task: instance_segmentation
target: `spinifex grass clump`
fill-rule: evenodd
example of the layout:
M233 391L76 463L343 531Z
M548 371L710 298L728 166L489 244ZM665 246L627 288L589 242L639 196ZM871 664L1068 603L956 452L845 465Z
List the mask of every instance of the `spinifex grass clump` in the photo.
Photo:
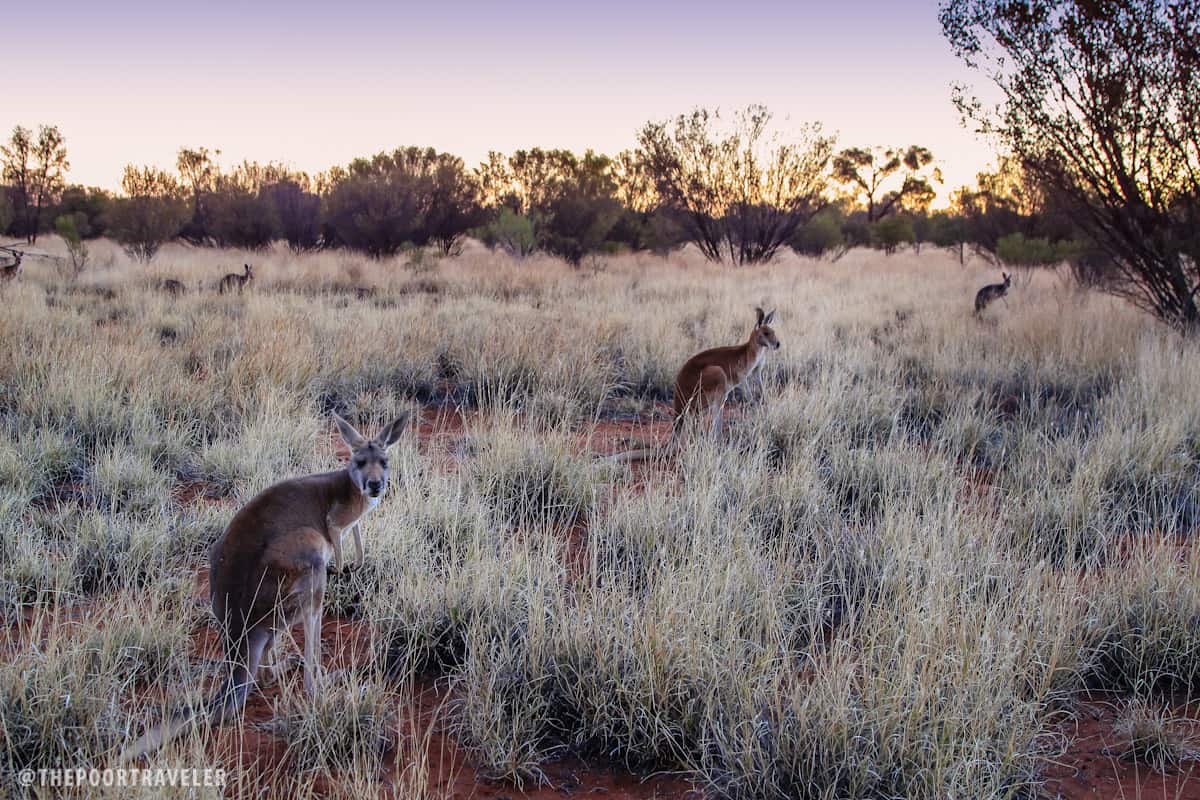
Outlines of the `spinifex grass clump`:
M594 502L595 482L601 471L561 433L551 433L535 439L528 432L513 428L501 428L480 436L469 468L475 490L496 510L499 522L516 527L527 525L568 525L581 520Z

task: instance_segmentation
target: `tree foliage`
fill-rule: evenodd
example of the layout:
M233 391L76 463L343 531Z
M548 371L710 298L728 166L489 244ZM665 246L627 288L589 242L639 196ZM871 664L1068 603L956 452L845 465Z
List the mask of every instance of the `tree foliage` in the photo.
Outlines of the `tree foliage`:
M9 194L15 220L16 234L25 237L30 244L35 243L49 207L56 202L65 182L65 174L69 167L64 137L56 126L42 125L35 140L31 131L20 126L15 126L7 144L0 146L3 179L9 186Z
M190 212L183 188L173 175L153 167L138 167L127 165L121 182L125 196L115 200L110 213L110 232L132 257L144 262L152 260L162 244L176 237L187 222Z
M478 205L478 185L467 173L460 158L428 148L407 147L352 162L348 167L332 169L326 178L329 187L325 197L325 222L336 243L378 256L393 255L406 245L423 246L433 241L449 253L464 232L484 219Z
M482 195L490 205L498 209L506 209L530 223L537 246L577 266L586 254L604 249L612 241L610 237L626 210L618 200L613 159L589 150L580 157L567 150L534 148L529 150L519 150L507 157L492 152L478 171ZM513 229L513 220L505 218L504 227Z
M789 139L771 128L771 113L763 106L750 106L727 121L719 112L700 109L669 121L648 124L639 132L635 174L645 175L643 183L653 188L652 204L675 217L688 237L710 260L748 264L768 261L824 204L834 139L823 135L818 125L803 126Z
M936 194L932 182L941 183L940 169L932 166L934 159L930 149L915 145L904 148L849 148L841 151L832 159L833 178L852 189L855 199L864 202L868 223L874 223L897 211L926 211ZM900 178L900 186L886 188L895 182L892 178Z
M1117 274L1107 287L1163 319L1192 331L1200 330L1196 294L1200 286L1200 87L1200 6L1196 1L1128 0L952 0L941 5L942 29L958 55L998 87L1002 99L995 108L984 104L965 87L959 87L955 98L963 114L1006 146L1041 187L1111 259Z

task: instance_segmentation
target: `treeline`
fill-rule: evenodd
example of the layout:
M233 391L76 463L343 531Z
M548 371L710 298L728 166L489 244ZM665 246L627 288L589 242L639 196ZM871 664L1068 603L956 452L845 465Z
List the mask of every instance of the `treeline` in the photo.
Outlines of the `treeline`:
M428 148L404 147L311 176L278 164L245 162L227 171L219 167L219 150L181 148L173 171L128 165L118 194L66 184L67 152L61 132L47 125L35 134L18 126L2 150L4 186L0 186L0 231L33 243L42 232L55 231L71 244L106 235L118 241L136 258L149 262L164 243L178 238L195 245L262 249L282 239L296 252L341 247L384 258L408 248L434 247L453 254L467 235L519 257L543 250L578 265L588 255L639 250L666 252L691 242L709 258L741 265L768 261L785 246L809 256L835 257L852 247L875 247L889 253L908 246L954 248L961 258L974 251L1017 265L1053 264L1086 251L1073 227L1022 181L1019 170L1009 165L954 193L949 209L930 211L940 176L933 153L924 147L842 149L816 125L777 130L766 108L752 107L730 117L702 110L642 127L635 147L614 156L535 148L510 154L490 153L485 162L471 169L459 157Z

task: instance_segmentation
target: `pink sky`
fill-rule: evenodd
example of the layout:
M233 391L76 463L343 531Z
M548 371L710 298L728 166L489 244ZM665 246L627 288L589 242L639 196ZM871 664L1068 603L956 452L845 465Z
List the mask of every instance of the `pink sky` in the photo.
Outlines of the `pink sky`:
M169 3L66 0L52 7L21 3L5 11L8 30L26 31L0 47L0 74L7 76L0 106L0 130L53 122L67 135L72 181L116 189L125 163L170 166L180 146L220 148L223 162L278 160L311 172L400 145L430 145L478 163L488 151L537 146L615 152L632 145L640 124L702 106L728 109L763 102L781 118L821 122L844 146L925 144L935 152L951 189L969 181L994 159L988 145L961 127L950 101L950 83L968 78L941 38L935 2L726 2L491 3L251 2Z

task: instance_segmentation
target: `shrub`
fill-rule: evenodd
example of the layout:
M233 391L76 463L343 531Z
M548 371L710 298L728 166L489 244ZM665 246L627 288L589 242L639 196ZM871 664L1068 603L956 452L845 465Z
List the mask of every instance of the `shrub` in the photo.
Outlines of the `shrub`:
M915 234L911 217L903 214L893 214L870 225L870 237L873 246L883 250L886 254L891 255L903 244L912 244L915 240Z
M815 257L819 257L843 247L846 241L842 231L843 220L840 212L835 209L827 209L819 213L798 229L790 243L793 249L800 254Z
M518 214L508 208L500 208L495 219L481 229L480 238L488 247L498 248L515 258L523 258L533 253L537 247L533 221L527 216Z
M1002 236L997 243L996 256L1004 263L1011 266L1025 267L1050 266L1064 260L1058 248L1045 238L1028 238L1021 233L1017 232Z

